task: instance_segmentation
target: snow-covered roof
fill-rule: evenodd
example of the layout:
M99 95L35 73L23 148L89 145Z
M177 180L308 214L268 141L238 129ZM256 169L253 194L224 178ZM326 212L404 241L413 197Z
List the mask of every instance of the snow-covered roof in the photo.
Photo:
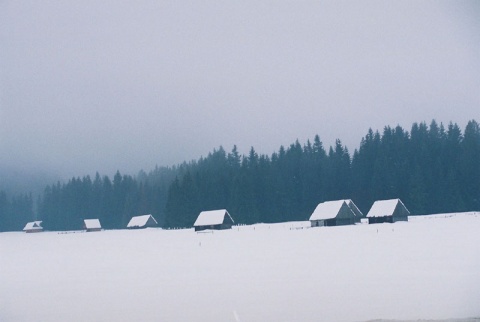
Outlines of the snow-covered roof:
M23 230L25 231L28 230L42 230L43 228L41 225L42 221L35 221L31 222L28 222L24 228Z
M154 217L149 214L147 215L145 215L132 217L127 226L127 228L142 227L146 226L147 223L150 218L156 223L154 224L158 224Z
M84 220L85 228L88 229L101 229L101 225L99 219L86 219Z
M345 200L338 200L334 201L329 201L318 204L316 208L312 214L309 220L323 220L335 218L338 214L342 206L345 202Z
M367 215L367 217L377 217L392 216L398 203L399 203L403 204L400 199L391 199L389 200L383 200L375 201Z
M232 218L226 209L219 209L221 210L202 211L199 215L194 224L194 227L199 226L203 226L218 225L223 223L226 215L227 216L228 216L232 222L233 224L234 222Z

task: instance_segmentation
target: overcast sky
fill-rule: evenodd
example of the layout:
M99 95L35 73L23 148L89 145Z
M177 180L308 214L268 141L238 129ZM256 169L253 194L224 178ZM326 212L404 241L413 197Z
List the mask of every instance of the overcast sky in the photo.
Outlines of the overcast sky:
M199 158L221 145L229 152L235 143L243 154L252 146L260 153L269 155L283 145L288 145L298 139L302 144L318 133L327 148L338 138L353 152L370 127L381 131L385 125L400 125L409 131L413 122L457 122L463 130L469 119L480 121L480 1L474 1L179 1L16 1L2 0L0 7L0 166L25 170L48 169L66 177L100 173L112 176L117 169L124 173L136 174L140 168L148 171L159 165L172 165Z

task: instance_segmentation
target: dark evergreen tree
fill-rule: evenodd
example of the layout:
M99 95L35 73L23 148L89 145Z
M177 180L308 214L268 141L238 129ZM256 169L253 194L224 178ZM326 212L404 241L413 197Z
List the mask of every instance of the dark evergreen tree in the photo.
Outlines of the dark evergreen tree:
M460 143L459 164L459 180L456 182L462 182L462 189L460 194L465 198L465 206L464 210L475 209L480 209L480 125L474 120L470 120L466 126L463 139Z

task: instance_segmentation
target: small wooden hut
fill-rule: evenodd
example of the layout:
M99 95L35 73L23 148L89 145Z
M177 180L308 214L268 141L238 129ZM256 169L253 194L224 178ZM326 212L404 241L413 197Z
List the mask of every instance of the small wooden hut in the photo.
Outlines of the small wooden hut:
M132 217L127 226L127 228L132 229L140 229L150 227L154 227L158 225L158 224L154 217L150 214L147 215L137 216Z
M393 223L399 221L408 221L408 216L411 214L400 199L391 199L389 200L385 200L375 201L367 215L370 224L377 223L386 223L384 222Z
M209 229L216 230L230 229L234 223L232 218L226 209L219 209L221 210L202 211L197 218L194 224L195 231L200 231Z
M43 227L41 225L42 221L35 221L31 222L28 222L24 228L23 231L27 232L25 233L30 233L41 232L43 231Z
M316 208L310 217L309 221L310 221L312 227L325 226L351 225L355 224L356 218L355 213L349 205L347 200L337 200L335 201L329 201L318 204Z

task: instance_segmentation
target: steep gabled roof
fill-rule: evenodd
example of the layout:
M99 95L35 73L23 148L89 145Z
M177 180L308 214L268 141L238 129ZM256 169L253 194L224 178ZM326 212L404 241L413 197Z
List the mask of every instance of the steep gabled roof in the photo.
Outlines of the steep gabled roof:
M31 222L28 222L24 228L23 230L25 231L28 230L42 230L43 228L41 225L42 221L35 221Z
M345 200L337 200L335 201L329 201L318 204L316 208L312 214L309 220L311 221L314 220L322 220L331 219L336 217L340 211L340 210L345 203Z
M226 217L230 219L233 224L234 222L232 218L226 209L219 209L221 210L202 211L197 218L194 224L194 227L200 226L204 226L217 225L224 223L224 221Z
M351 199L345 199L345 201L347 204L352 210L355 215L355 216L362 217L363 217L363 213L362 213Z
M101 229L101 225L99 219L86 219L84 220L85 228L88 229Z
M159 225L158 224L154 217L150 214L147 215L137 216L132 217L127 226L127 228L131 228L140 227L138 228L144 227L146 226L148 222L153 220L154 224L157 225Z
M383 200L375 201L367 215L368 218L375 217L393 216L394 212L396 208L399 203L406 209L406 208L400 199L391 199L389 200Z

